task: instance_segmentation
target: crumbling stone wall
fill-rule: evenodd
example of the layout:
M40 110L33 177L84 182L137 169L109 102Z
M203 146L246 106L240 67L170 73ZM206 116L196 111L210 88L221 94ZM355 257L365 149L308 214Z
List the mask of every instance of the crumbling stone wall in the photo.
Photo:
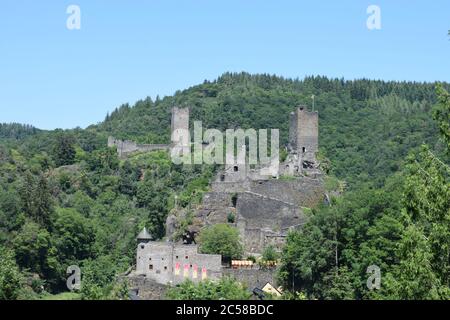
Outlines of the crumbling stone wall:
M235 204L233 204L233 194L221 192L209 192L204 195L201 207L197 211L197 217L201 218L208 225L216 224L221 223L228 223L228 214L236 214Z
M255 288L261 288L268 282L275 286L277 286L276 272L277 273L276 269L261 269L257 268L249 269L233 269L224 269L223 272L224 276L228 276L231 277L245 285L249 290L253 290Z
M300 224L303 217L303 214L300 208L283 201L270 198L266 198L258 194L250 193L246 192L238 195L237 206L238 218L237 216L238 222L242 220L246 222L246 228L260 228L258 229L269 228L276 232L281 232L282 230L294 225Z
M116 147L118 154L119 158L125 158L131 154L137 152L147 152L159 150L169 150L170 146L163 144L137 144L136 142L128 140L123 140L117 139L113 137L108 137L108 147Z
M302 176L292 180L281 180L273 179L265 181L252 181L249 191L263 196L267 198L280 200L296 206L308 207L312 207L323 200L324 188L322 178L318 178L316 179Z
M111 136L108 139L108 147L116 147L119 158L124 158L136 152L149 152L159 150L163 150L167 151L175 149L185 150L185 148L190 148L189 123L189 108L179 108L175 107L172 108L171 133L171 138L172 144L139 144L133 141L117 139Z
M273 245L277 248L281 249L282 245L289 230L294 227L301 226L305 223L306 219L301 208L297 206L283 201L253 193L247 192L238 195L237 206L237 226L243 242L246 254L259 254L269 245Z
M165 300L168 286L159 283L149 278L144 275L135 275L131 276L126 277L130 291L135 291L139 299L144 300Z
M238 227L246 254L260 254L269 243L280 249L290 229L300 227L306 222L306 217L303 213L303 207L311 208L324 200L325 191L322 176L315 178L304 176L299 176L288 180L275 179L261 180L252 180L248 177L243 181L228 181L221 182L219 177L212 185L212 191L204 195L203 202L196 211L196 225L209 225L219 223L228 223L228 214L233 213L235 217L234 225ZM233 197L236 202L233 204Z

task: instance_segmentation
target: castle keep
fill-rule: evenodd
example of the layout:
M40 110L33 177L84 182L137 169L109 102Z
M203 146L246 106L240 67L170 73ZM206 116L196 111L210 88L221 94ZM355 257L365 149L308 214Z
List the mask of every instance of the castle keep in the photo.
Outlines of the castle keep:
M284 172L289 175L297 175L303 172L310 172L318 167L317 162L316 155L318 151L318 111L308 111L305 106L301 106L296 109L296 111L290 114L289 141L287 146L288 152L288 156L285 162Z

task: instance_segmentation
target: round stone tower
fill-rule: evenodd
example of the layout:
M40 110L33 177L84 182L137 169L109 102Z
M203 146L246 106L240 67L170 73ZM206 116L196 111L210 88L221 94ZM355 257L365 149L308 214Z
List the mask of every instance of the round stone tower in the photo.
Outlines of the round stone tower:
M138 243L148 243L148 242L153 240L153 238L151 234L147 231L146 227L144 227L142 231L138 234L137 238L136 238Z

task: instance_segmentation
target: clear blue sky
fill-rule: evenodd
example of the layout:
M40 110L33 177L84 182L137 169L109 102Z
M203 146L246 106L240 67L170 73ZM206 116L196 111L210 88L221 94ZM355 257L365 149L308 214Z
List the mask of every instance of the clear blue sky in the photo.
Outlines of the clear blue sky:
M126 102L132 103L147 96L170 95L176 91L200 83L205 79L213 80L226 71L247 71L253 73L271 73L288 77L303 77L307 75L324 75L332 77L386 79L384 80L450 81L450 42L447 33L450 28L450 1L446 0L321 0L310 1L258 0L75 0L70 1L2 0L0 4L0 122L15 122L28 123L44 129L82 127L102 121L107 112ZM367 30L367 7L373 3L381 8L382 30ZM66 29L67 6L76 3L81 9L81 30Z

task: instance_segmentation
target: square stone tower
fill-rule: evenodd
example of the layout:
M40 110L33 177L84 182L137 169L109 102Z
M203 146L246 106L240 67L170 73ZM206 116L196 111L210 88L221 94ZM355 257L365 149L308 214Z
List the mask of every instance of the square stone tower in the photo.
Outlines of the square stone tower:
M306 161L316 163L316 154L318 151L318 111L308 111L305 106L299 106L296 111L291 113L290 119L289 143L288 148L290 153L296 154L301 162Z
M185 155L190 154L190 142L189 119L189 108L183 108L173 107L172 110L171 126L171 130L172 154Z
M189 131L189 108L183 108L173 107L172 110L171 127L171 131L172 133L177 130L185 130Z

